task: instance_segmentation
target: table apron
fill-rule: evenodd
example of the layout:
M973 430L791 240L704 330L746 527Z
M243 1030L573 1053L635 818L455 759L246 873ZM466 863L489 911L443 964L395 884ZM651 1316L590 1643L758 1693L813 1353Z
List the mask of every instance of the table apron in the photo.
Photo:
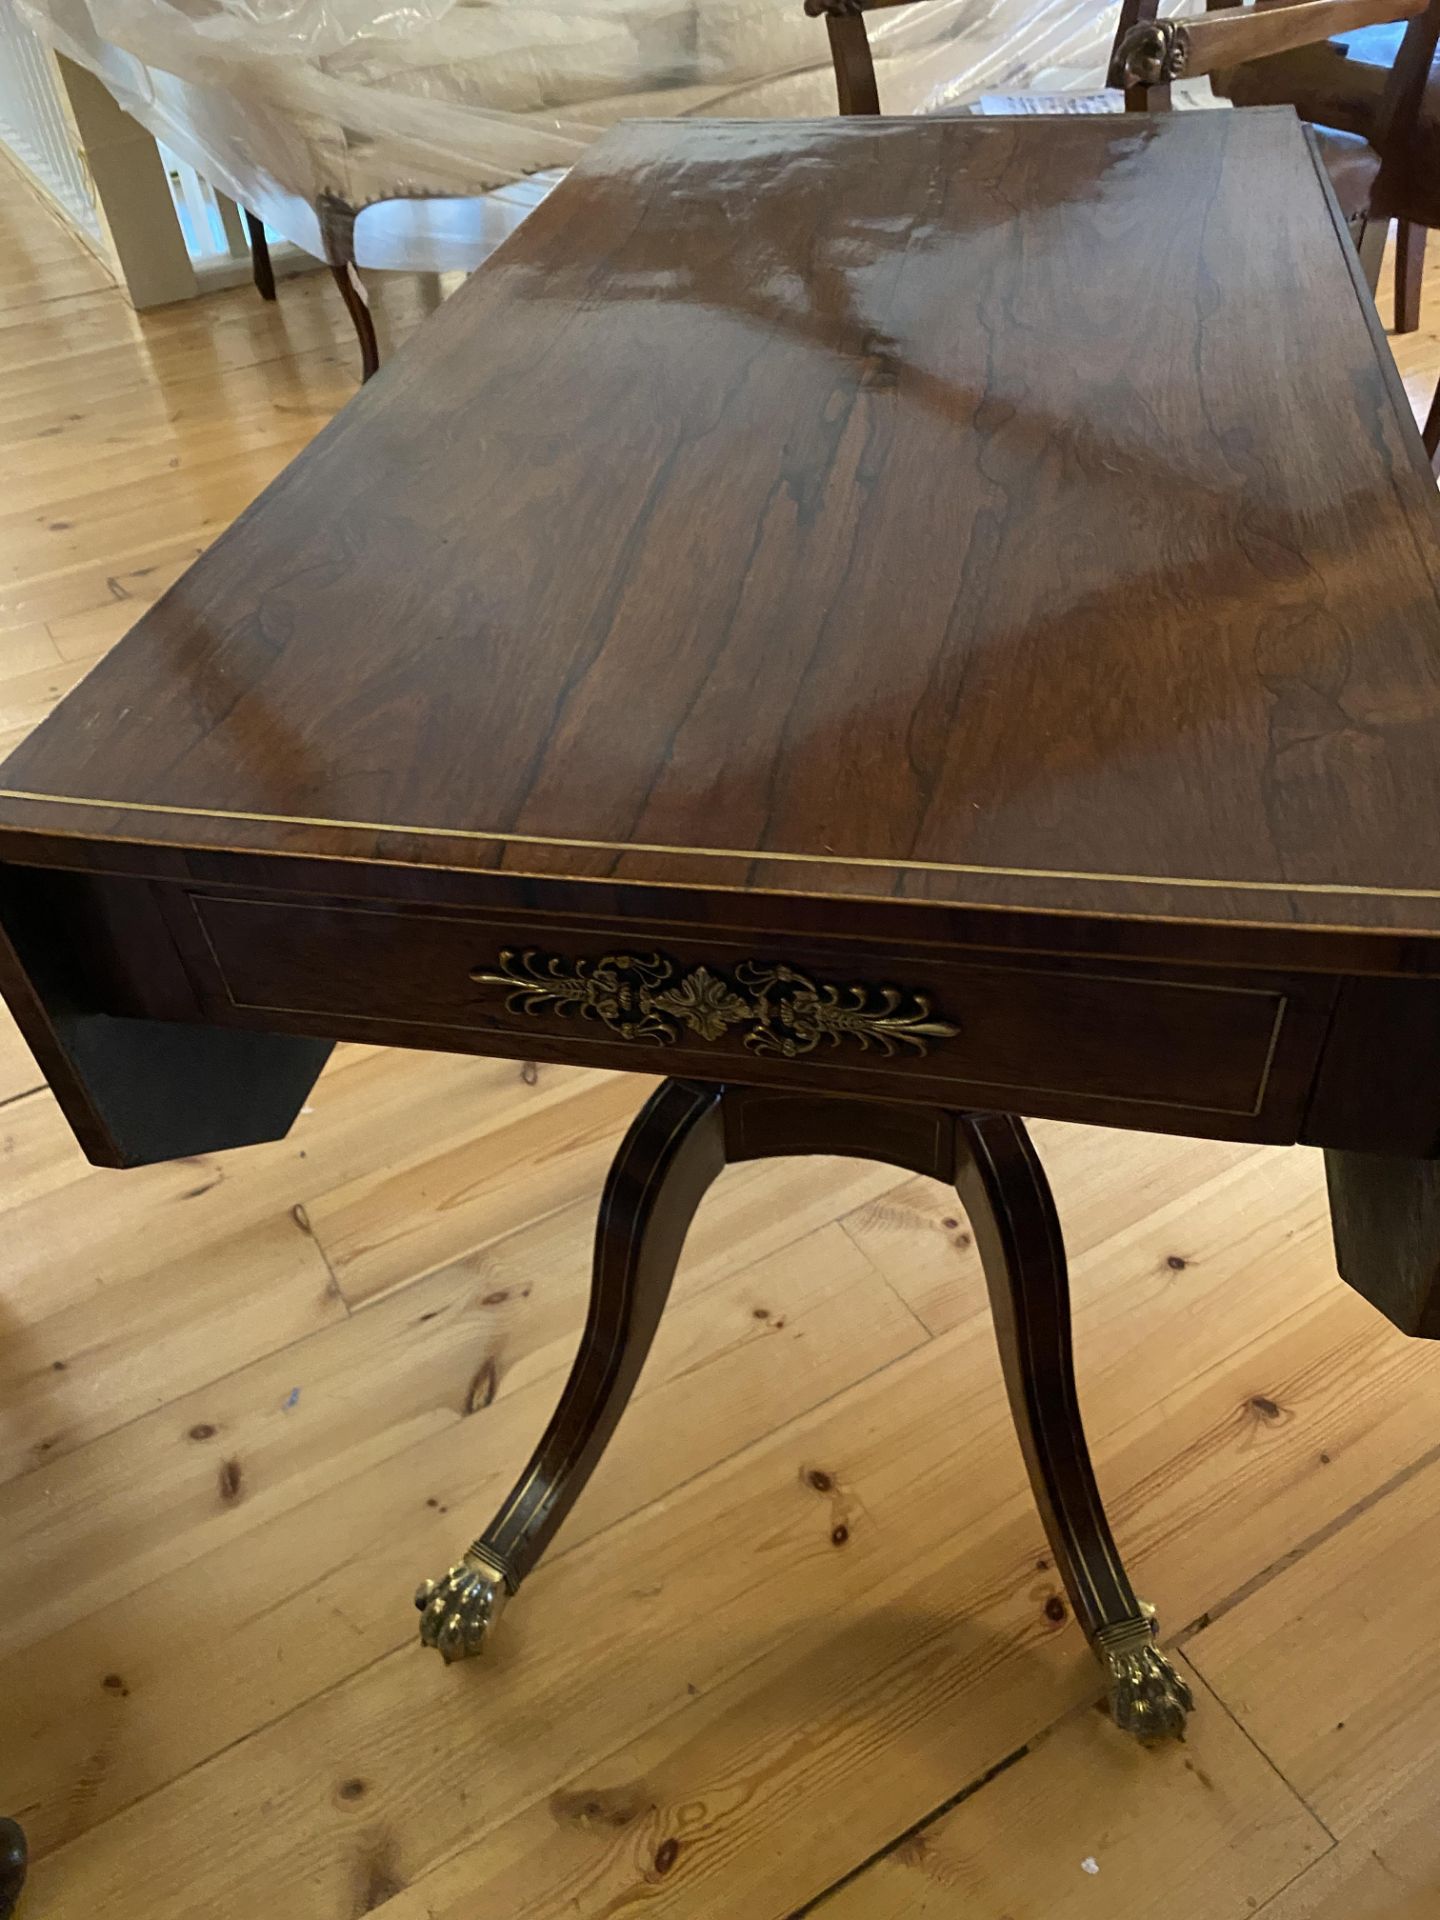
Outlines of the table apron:
M1012 959L947 947L884 948L853 941L628 926L624 920L446 910L155 885L152 893L180 955L198 1015L211 1023L337 1038L1065 1118L1134 1128L1275 1141L1298 1137L1335 989L1326 977L1109 962L1059 954ZM160 1014L143 980L130 982L133 1011Z

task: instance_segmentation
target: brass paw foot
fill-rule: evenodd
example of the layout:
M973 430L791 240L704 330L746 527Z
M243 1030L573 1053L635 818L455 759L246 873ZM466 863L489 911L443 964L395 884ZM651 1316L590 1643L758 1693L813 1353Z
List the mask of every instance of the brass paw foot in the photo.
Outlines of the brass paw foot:
M1187 1718L1194 1706L1191 1689L1155 1643L1154 1613L1148 1608L1139 1617L1102 1628L1096 1635L1095 1648L1109 1679L1109 1708L1117 1726L1145 1742L1184 1737Z
M421 1613L420 1637L423 1645L437 1647L447 1663L480 1653L491 1630L497 1623L509 1593L503 1572L472 1550L461 1563L452 1566L442 1580L425 1580L415 1594L415 1605Z
M8 1920L14 1911L25 1881L27 1865L27 1848L24 1834L17 1823L7 1818L0 1818L0 1920Z

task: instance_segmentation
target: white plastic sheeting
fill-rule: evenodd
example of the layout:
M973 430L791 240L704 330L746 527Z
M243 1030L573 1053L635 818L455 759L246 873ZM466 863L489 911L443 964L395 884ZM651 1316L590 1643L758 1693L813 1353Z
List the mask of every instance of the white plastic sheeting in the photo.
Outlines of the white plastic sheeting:
M320 251L314 208L327 195L358 208L392 196L473 196L570 165L603 128L622 118L712 115L742 118L828 116L836 109L825 22L805 16L801 0L18 0L22 14L57 48L97 73L138 120L218 186L301 246ZM1112 0L918 0L868 17L883 107L889 113L923 113L1022 88L1096 88L1101 82L1116 14ZM438 206L400 229L361 219L354 234L360 263L435 268L475 264L475 222L450 223Z

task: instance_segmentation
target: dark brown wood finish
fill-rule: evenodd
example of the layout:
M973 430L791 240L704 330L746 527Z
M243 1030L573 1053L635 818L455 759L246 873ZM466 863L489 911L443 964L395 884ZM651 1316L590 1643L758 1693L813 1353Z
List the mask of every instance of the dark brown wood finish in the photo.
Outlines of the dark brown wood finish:
M632 1393L660 1319L688 1227L707 1188L728 1163L801 1153L867 1157L953 1184L971 1221L987 1282L1011 1407L1048 1541L1080 1624L1105 1669L1112 1713L1121 1727L1145 1738L1181 1733L1192 1703L1188 1689L1155 1646L1151 1617L1135 1596L1108 1525L1088 1453L1074 1376L1064 1242L1047 1181L1022 1123L1012 1118L669 1080L649 1099L618 1152L601 1205L589 1312L576 1359L554 1417L508 1498L460 1563L417 1593L423 1639L451 1660L480 1652L506 1601L532 1570L593 1471Z
M1143 1738L1182 1735L1193 1702L1189 1687L1157 1649L1153 1612L1137 1599L1113 1539L1085 1440L1074 1370L1067 1264L1060 1224L1042 1166L1023 1124L1009 1114L956 1115L958 1195L973 1228L984 1272L1013 1419L1043 1525L1077 1618L1107 1674L1110 1710L1118 1726Z
M881 111L876 76L867 31L862 14L858 10L827 6L807 0L806 10L813 15L825 13L831 56L836 78L838 111L843 115L878 115Z
M1372 294L1378 283L1390 218L1399 214L1395 282L1395 331L1417 327L1425 229L1435 170L1427 136L1435 114L1414 87L1429 75L1440 0L1307 0L1257 0L1246 10L1239 0L1207 0L1207 13L1225 13L1225 20L1157 19L1157 0L1121 0L1107 78L1132 113L1168 110L1173 80L1210 73L1217 91L1245 104L1291 104L1318 129L1320 158L1348 223ZM877 79L865 16L881 5L910 4L912 0L804 0L806 14L826 16L840 113L880 113ZM1427 451L1437 454L1433 418L1423 434ZM1383 58L1378 68L1357 55L1362 45ZM1401 42L1393 30L1407 15L1411 23Z
M1412 331L1419 323L1421 272L1427 227L1440 222L1440 84L1433 69L1440 26L1440 2L1413 11L1405 31L1377 23L1341 31L1315 17L1319 30L1308 45L1303 34L1283 53L1261 45L1269 23L1241 51L1234 66L1206 60L1216 91L1241 106L1288 104L1319 129L1327 170L1354 229L1373 287L1377 280L1385 235L1393 218L1398 228L1395 275L1395 331ZM1422 437L1433 459L1440 456L1440 408L1432 406ZM1211 10L1230 7L1230 0L1208 0Z
M1407 1334L1433 1339L1440 1338L1440 1161L1397 1157L1376 1152L1326 1151L1325 1164L1338 1268L1343 1278Z
M133 1050L173 1060L236 1141L284 1128L332 1036L625 1066L766 1084L1354 1149L1397 1143L1332 1090L1363 1035L1348 979L1439 972L1440 848L1408 825L1440 798L1433 487L1307 146L1285 113L1070 122L632 127L613 136L417 343L199 564L3 770L0 852L49 872L6 891L16 1003L89 1152L112 1163L167 1154L201 1119L171 1092L166 1128L123 1115ZM589 1010L509 990L500 956L531 950L563 971L653 952L682 979L780 965L845 994L920 996L958 1030L915 1047L837 1038L788 1054L736 1023L627 1036ZM1324 298L1301 347L1276 296L1290 276ZM1440 1095L1404 1107L1404 1151L1440 1136ZM63 916L70 979L50 978L45 941ZM81 1031L113 1055L76 1066Z
M368 383L379 369L379 346L366 289L353 262L331 262L330 270L357 335L361 352L361 383Z
M1257 927L1440 931L1440 851L1410 825L1440 807L1434 489L1339 249L1303 135L1286 113L1097 120L628 126L607 138L490 263L8 762L0 786L0 852L43 859L39 836L82 836L93 860L163 867L160 848L238 850L469 870L480 901L493 874L661 883L790 901L848 895L883 938L893 903L1043 909L1092 924L1143 918L1158 952L1186 950L1176 923L1222 926L1243 965Z
M1244 106L1290 104L1316 129L1320 158L1347 222L1372 295L1378 286L1391 219L1397 223L1393 328L1398 334L1418 328L1426 228L1437 219L1436 152L1440 121L1440 88L1432 74L1440 0L1274 0L1206 0L1207 14L1225 13L1224 21L1157 17L1157 0L1122 0L1113 42L1107 83L1122 91L1127 112L1168 110L1173 80L1209 74L1216 92ZM880 113L876 70L865 21L867 12L912 0L804 0L806 14L826 16L840 113ZM1440 465L1440 401L1438 397L1427 415L1422 438L1433 464ZM1407 17L1410 25L1401 37L1393 30Z
M991 1105L1191 1132L1292 1140L1297 1130L1334 996L1330 982L1306 975L1160 968L1055 955L999 965L933 948L877 947L863 940L767 939L763 936L618 922L602 934L586 919L477 916L231 896L158 888L206 1018L278 1032L312 1032L320 1021L335 1035L532 1058L558 1046L560 1056L605 1066L665 1063L673 1072L814 1085L821 1090ZM800 1054L782 1051L738 1016L714 1032L665 1016L637 1034L582 993L585 975L616 953L642 962L617 969L617 977L643 989L656 961L670 972L659 989L675 991L704 972L744 999L746 975L778 963L822 987L893 989L901 1026L838 1036ZM903 1017L921 1006L955 1031L909 1033Z
M118 915L113 890L97 884L67 884L35 869L7 871L0 892L0 988L89 1159L113 1167L139 1165L278 1138L288 1130L330 1054L330 1040L208 1025L165 933L154 893L121 889ZM118 987L125 977L144 979L145 991L124 1002ZM97 976L108 981L111 993L97 1000Z
M670 1080L653 1095L628 1132L609 1171L599 1210L589 1308L578 1351L555 1413L511 1492L488 1527L442 1580L423 1584L416 1596L425 1644L437 1646L447 1661L479 1652L504 1605L538 1561L595 1469L636 1385L660 1322L690 1223L704 1194L726 1163L721 1088Z

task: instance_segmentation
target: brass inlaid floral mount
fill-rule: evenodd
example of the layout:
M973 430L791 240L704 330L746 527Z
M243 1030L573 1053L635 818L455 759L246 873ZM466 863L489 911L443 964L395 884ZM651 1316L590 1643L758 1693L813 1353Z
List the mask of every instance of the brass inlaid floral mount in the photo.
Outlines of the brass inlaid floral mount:
M478 984L505 987L509 1011L530 1015L559 1014L595 1020L622 1039L663 1046L679 1043L686 1032L710 1044L726 1037L732 1029L744 1029L744 1044L755 1053L794 1057L811 1052L823 1042L835 1046L849 1040L892 1056L906 1049L924 1055L931 1041L952 1038L960 1031L954 1023L933 1017L930 999L922 993L885 986L822 983L784 964L744 960L727 976L702 965L687 969L663 954L610 954L594 960L547 955L531 949L501 951L496 969L477 967L469 977Z

